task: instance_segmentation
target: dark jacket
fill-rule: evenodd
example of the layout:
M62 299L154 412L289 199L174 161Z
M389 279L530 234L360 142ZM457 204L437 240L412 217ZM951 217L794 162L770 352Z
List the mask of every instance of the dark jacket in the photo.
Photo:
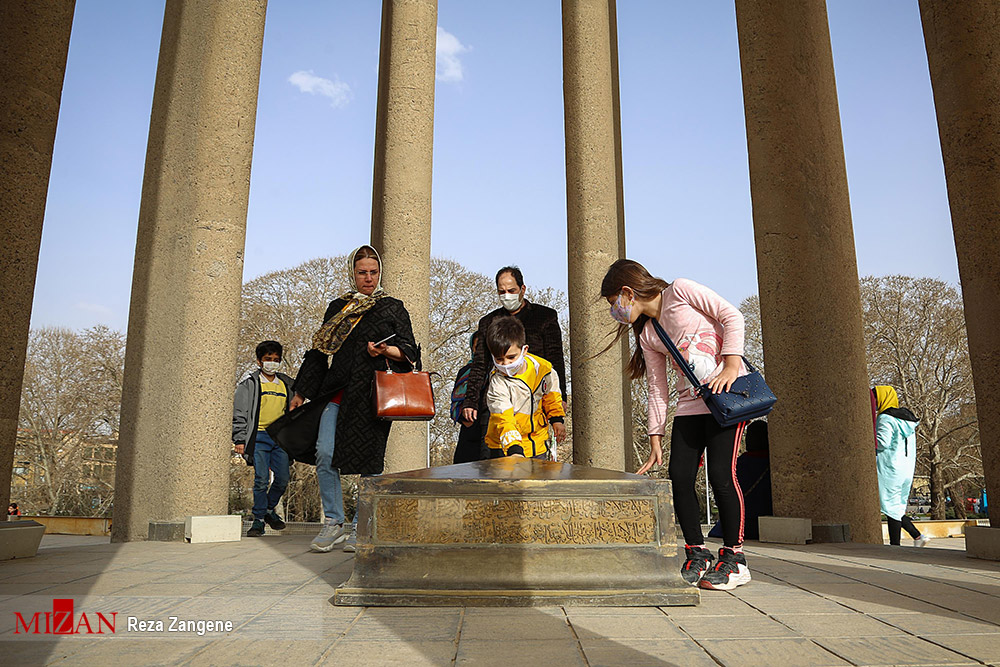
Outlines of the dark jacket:
M523 323L529 352L550 362L559 377L560 388L564 401L566 397L566 377L561 334L557 313L554 309L541 305L531 303L525 300L524 308L514 316ZM509 312L501 307L489 313L480 320L478 328L481 343L478 347L472 364L465 401L461 407L478 409L480 423L488 422L488 414L484 415L485 409L485 387L489 374L493 367L493 361L485 343L487 330L494 319L501 316L510 316Z
M248 465L253 465L253 456L258 428L261 395L260 368L251 373L237 385L234 397L234 403L232 425L232 438L234 445L245 444L243 457ZM291 377L279 372L275 376L284 383L286 390L286 400L285 411L287 413L295 381Z
M306 352L293 391L312 401L292 412L304 410L320 413L336 391L343 390L337 423L335 447L332 465L344 474L379 474L383 472L385 451L391 422L377 419L374 414L371 393L375 370L385 370L388 361L394 371L405 372L412 368L408 361L395 362L381 356L373 358L368 354L367 343L380 341L391 334L397 334L387 343L399 348L414 364L419 362L419 350L415 342L409 316L402 302L395 298L383 297L363 316L333 358L315 349ZM305 433L300 433L290 443L288 438L281 438L280 445L286 449L292 459L314 464L319 417L315 415ZM323 318L324 323L348 303L342 298L331 302Z

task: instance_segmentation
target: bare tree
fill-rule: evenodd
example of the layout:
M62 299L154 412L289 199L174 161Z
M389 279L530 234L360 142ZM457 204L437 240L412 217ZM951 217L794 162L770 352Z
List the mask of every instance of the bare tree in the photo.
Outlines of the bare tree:
M874 384L888 384L899 388L901 402L918 416L918 469L929 476L932 517L944 519L946 498L951 487L982 476L974 393L961 294L956 287L935 279L894 275L882 277L866 277L861 282L861 289L869 372Z
M329 302L343 295L349 287L346 255L313 259L292 268L267 273L245 283L243 287L240 330L235 382L239 381L256 368L255 348L262 340L276 340L283 345L284 371L294 376L304 355L312 346L312 336L320 326ZM322 516L319 489L314 466L294 462L290 468L289 484L283 498L287 519L295 521L316 521ZM234 457L231 464L230 477L231 511L247 509L253 502L247 490L253 483L253 470L240 458ZM349 499L357 481L352 476L344 479L345 494Z
M21 402L17 443L17 457L22 464L17 465L15 484L26 496L25 505L33 510L50 514L77 514L104 513L110 505L113 494L112 479L105 475L88 473L84 466L86 457L98 458L94 452L112 451L118 436L121 389L125 342L124 335L104 327L96 327L79 333L63 328L35 329L30 333Z
M125 343L125 334L100 326L77 333L66 329L40 329L32 332L26 369L17 450L18 458L29 463L16 466L21 497L31 489L27 506L57 513L94 511L93 496L100 499L95 511L107 511L113 498L113 478L99 479L87 473L83 462L101 446L100 463L111 463L104 451L112 450L118 438ZM329 302L345 293L348 287L347 256L313 259L293 268L265 274L244 284L235 383L256 367L254 349L261 340L278 340L284 347L285 370L293 375L308 348ZM498 306L493 278L469 270L453 260L433 258L431 270L431 340L422 341L424 368L440 374L433 379L439 414L431 424L432 463L450 463L459 428L449 417L450 395L455 374L469 358L468 340L481 317ZM321 514L318 486L313 467L294 463L284 500L290 520L317 520ZM231 459L230 496L232 510L246 510L251 502L252 471L240 457ZM559 311L568 370L569 366L568 305L565 293L551 288L536 288L528 290L527 299ZM344 479L346 510L352 511L357 479L349 476ZM570 437L560 448L561 459L568 460L572 449L572 421L566 425Z
M894 275L882 277L867 276L860 281L868 368L871 384L887 384L898 388L903 405L910 408L920 419L917 430L918 446L917 473L929 479L933 518L945 518L946 499L953 488L958 492L968 485L981 488L983 477L975 403L961 295L956 287L935 279ZM762 370L764 361L758 296L750 296L740 305L746 321L746 356Z
M760 372L764 374L764 351L759 299L758 295L752 295L743 300L739 308L744 317L745 323L744 355Z
M292 373L305 352L311 348L311 338L318 326L328 302L344 293L347 287L346 256L314 259L290 269L266 274L246 283L244 287L237 380L254 368L253 349L260 340L273 339L283 343L288 368ZM430 341L420 341L424 369L438 373L432 378L439 415L430 424L431 461L436 465L449 463L457 440L458 426L449 419L450 396L456 372L469 360L469 340L481 317L498 306L494 282L491 277L470 270L452 259L431 258ZM562 321L565 327L567 303L565 293L550 288L530 289L526 297L533 302L550 306L563 313ZM293 470L290 503L294 506L299 473ZM564 345L568 359L568 336L564 327ZM406 295L393 295L404 300Z
M439 375L432 377L437 413L430 426L431 461L433 465L450 465L457 442L459 426L450 419L450 397L455 377L460 368L470 360L469 338L477 329L480 318L498 306L493 279L483 274L471 271L454 260L432 257L431 266L430 341L424 343L424 365L426 370L436 371Z

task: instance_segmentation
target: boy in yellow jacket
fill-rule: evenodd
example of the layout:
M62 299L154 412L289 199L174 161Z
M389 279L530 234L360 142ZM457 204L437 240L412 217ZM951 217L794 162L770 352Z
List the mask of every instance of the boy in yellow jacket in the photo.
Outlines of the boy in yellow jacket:
M561 442L565 437L564 412L558 376L548 361L527 352L524 327L515 317L499 317L494 320L487 331L486 342L495 366L488 379L486 404L490 414L485 440L491 458L518 456L532 458L544 456L547 451L548 425L552 424L557 441Z

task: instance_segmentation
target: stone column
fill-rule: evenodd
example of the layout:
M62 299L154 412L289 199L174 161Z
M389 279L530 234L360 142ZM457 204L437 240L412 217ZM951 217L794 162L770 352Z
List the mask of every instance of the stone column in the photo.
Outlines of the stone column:
M816 523L849 523L854 541L882 544L859 286L843 146L826 7L824 1L736 0L736 10L745 107L758 277L767 379L780 400L769 419L774 505L777 516L810 518Z
M430 346L430 266L433 133L436 51L437 0L383 0L377 109L371 239L384 261L383 286L389 294L403 301L410 316L416 341L423 346L425 362ZM422 422L398 422L393 425L386 453L386 473L427 467L427 425Z
M0 2L0 213L4 234L0 249L0 322L5 322L5 334L0 340L0 507L8 505L21 393L38 258L56 128L75 4L73 0L41 0L34 2Z
M150 520L177 521L189 515L228 514L230 430L241 291L246 220L266 0L170 0L166 6L154 94L140 212L128 332L112 537L114 541L145 540Z
M609 35L610 41L614 124L616 188L618 247L618 258L626 258L625 206L624 195L623 166L621 130L620 96L616 0L609 0ZM622 382L623 425L625 430L624 455L624 469L629 472L637 470L644 462L637 461L633 442L632 421L633 417L632 394L632 382L626 375ZM626 368L631 356L631 349L627 340L622 340L621 345L622 369Z
M624 351L618 350L593 358L607 343L607 336L614 326L604 301L596 299L606 269L624 253L624 216L621 177L617 79L617 38L614 34L615 6L614 0L562 0L563 46L570 316L571 338L571 391L574 456L575 464L624 470L626 446L631 448L631 418L627 417L623 367Z
M996 379L1000 374L1000 315L996 303L1000 287L1000 168L1000 56L1000 6L994 0L966 0L960 3L921 0L920 9L936 110L960 274L975 391L984 471L989 499L1000 498L1000 398L996 390ZM990 512L992 526L1000 529L1000 511Z

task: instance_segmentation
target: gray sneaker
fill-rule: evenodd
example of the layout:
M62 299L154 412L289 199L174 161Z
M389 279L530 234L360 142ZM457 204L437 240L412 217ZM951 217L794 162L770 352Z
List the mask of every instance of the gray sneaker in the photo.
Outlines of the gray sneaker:
M328 552L332 550L334 546L344 541L347 536L343 524L337 524L325 523L318 534L312 541L310 545L310 550L318 552Z
M350 532L344 543L343 551L347 553L356 553L356 526Z

